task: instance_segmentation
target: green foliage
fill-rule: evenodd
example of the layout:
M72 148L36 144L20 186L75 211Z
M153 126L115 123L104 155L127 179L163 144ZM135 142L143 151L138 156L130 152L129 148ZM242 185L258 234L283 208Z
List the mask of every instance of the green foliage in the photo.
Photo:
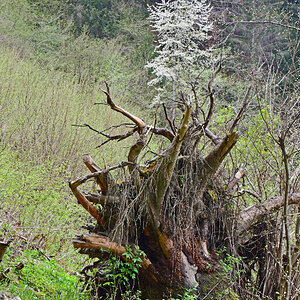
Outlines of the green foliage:
M221 272L221 276L225 278L227 277L228 279L228 275L231 275L230 277L233 281L240 276L242 272L241 270L237 270L237 272L235 272L234 277L232 277L232 272L234 272L241 263L242 262L242 258L240 257L233 256L227 253L226 247L224 247L216 253L219 256L223 256L221 260L220 259Z
M53 260L47 260L36 250L32 250L26 249L21 255L16 258L9 252L5 256L4 265L0 265L0 271L1 273L8 265L11 269L7 276L8 276L10 280L5 282L0 291L4 291L20 297L22 299L32 300L35 299L57 299L63 299L67 300L72 299L89 299L83 294L79 294L80 285L78 276L71 275L62 268L58 263Z
M44 59L57 50L66 37L66 32L63 32L60 22L61 7L55 4L52 10L41 9L40 1L18 0L3 0L1 4L0 15L1 20L0 25L0 37L3 41L12 46L16 46L28 54L33 54L37 57L42 57ZM50 10L53 14L48 14ZM48 4L48 8L52 5Z
M281 156L279 147L274 141L270 129L277 131L279 124L278 116L275 114L270 114L271 108L268 106L261 108L260 112L255 112L255 111L244 120L243 124L240 124L240 130L242 133L233 152L244 163L249 177L255 179L250 182L248 180L243 183L243 189L255 191L257 195L261 195L264 199L268 199L278 188L278 181L273 179L277 177L278 159L281 160ZM256 199L246 194L244 197L248 205L252 205Z
M77 276L70 275L62 266L70 270L75 270L82 264L84 258L71 247L70 242L77 229L84 224L85 220L81 209L70 196L66 182L69 174L64 165L57 166L50 161L38 165L30 162L17 151L1 148L0 157L0 238L6 240L12 240L11 245L7 251L3 261L0 265L0 273L9 268L11 269L6 275L10 280L0 287L0 291L16 295L24 299L79 299L79 289ZM25 266L20 270L17 266L21 263ZM49 262L45 257L54 257Z
M95 0L91 1L87 0L78 0L72 9L72 13L76 26L76 31L80 33L84 26L88 26L89 30L93 35L101 38L106 37L114 37L117 33L118 25L118 20L120 17L112 0Z
M225 246L217 252L217 256L221 257L220 258L219 263L221 268L219 277L221 281L224 281L228 287L226 288L221 292L220 293L220 297L225 296L231 297L229 298L231 299L239 299L235 292L232 289L232 285L241 275L244 271L241 267L242 262L242 258L238 256L234 256L227 253L227 250Z
M129 19L136 18L140 20L146 13L146 7L139 1L130 1L122 0L124 1L106 0L77 0L68 10L70 15L72 15L74 22L74 28L77 35L81 34L86 26L92 35L98 38L113 38L120 35L128 34L132 36L134 33L129 31L127 26ZM130 24L134 24L131 21Z
M142 257L146 256L144 252L136 245L132 248L129 246L126 247L126 252L121 255L126 258L123 260L114 256L113 256L108 260L108 264L104 271L105 276L106 280L103 284L103 287L110 289L107 295L107 299L115 299L115 298L119 292L123 300L124 299L135 299L139 300L141 292L139 290L135 291L132 291L133 283L137 277L138 273L138 269L141 267Z
M215 118L215 123L217 123L219 125L223 125L231 121L235 114L234 108L233 107L229 105L230 106L226 106L220 109L219 108L218 114Z
M185 291L181 298L183 300L192 300L197 299L196 293L194 292L196 292L196 288L192 288L185 290Z
M127 86L131 79L133 70L131 70L132 66L128 57L120 54L124 51L124 46L118 41L113 39L104 41L90 37L89 33L86 31L77 37L68 39L58 53L58 57L53 67L66 73L73 74L83 86L87 87L100 82L107 81L114 90L123 90L123 96L126 99L130 99L131 94Z
M198 288L194 287L196 288L191 288L184 290L183 294L178 297L180 298L172 298L169 300L193 300L197 299L196 289Z

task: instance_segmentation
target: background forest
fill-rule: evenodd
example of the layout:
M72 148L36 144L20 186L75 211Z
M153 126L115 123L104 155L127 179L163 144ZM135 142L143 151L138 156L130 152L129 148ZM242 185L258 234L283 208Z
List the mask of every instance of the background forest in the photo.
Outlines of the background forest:
M115 113L106 105L93 105L106 100L101 90L107 81L115 103L138 116L148 124L164 126L164 110L156 104L163 101L167 111L172 110L174 96L180 98L180 84L176 89L166 80L159 83L164 92L158 102L157 88L148 84L156 78L152 68L144 67L158 55L155 51L160 35L151 25L147 5L155 5L161 1L145 0L0 0L0 242L12 241L0 265L0 293L25 299L92 299L93 285L86 282L88 278L95 278L92 270L87 270L83 267L96 261L76 252L70 240L86 228L91 219L73 197L67 183L80 174L86 174L81 162L82 155L89 153L102 167L110 166L125 160L134 136L120 143L113 141L98 148L105 140L103 136L83 125L87 124L100 131L126 121L125 117ZM206 62L199 71L196 90L200 98L206 99L211 92L207 87L216 69L221 68L214 80L215 111L210 120L209 129L214 135L231 131L232 121L247 99L247 109L236 128L240 136L235 147L224 161L215 178L220 186L230 187L233 198L228 199L226 206L233 215L252 205L258 205L271 198L292 194L299 195L300 162L299 41L299 27L300 5L298 0L211 1L209 38L201 44L201 50L207 50ZM264 296L266 286L259 286L260 276L272 276L259 273L261 260L266 260L266 252L256 252L248 262L225 246L214 250L221 258L220 287L211 293L212 286L208 284L207 291L185 290L180 299L276 299ZM268 228L257 228L268 237L268 246L272 247L272 230L282 232L280 237L282 268L296 257L299 273L288 272L285 289L289 290L288 294L277 295L279 299L299 299L299 287L293 287L290 278L295 275L294 284L299 282L300 214L298 198L296 205L270 212L264 217ZM149 143L150 151L144 153L144 160L150 159L152 154L159 153L164 145L154 138ZM242 276L242 266L250 264L247 283L238 281ZM122 299L141 299L140 290L132 294L124 294ZM136 271L129 266L123 266L129 273L121 276L135 276ZM208 154L212 147L206 140L201 151ZM218 202L218 196L211 187L209 196ZM238 183L233 181L238 171L243 173ZM202 110L209 111L209 103L204 101ZM174 122L180 122L181 114L177 113ZM114 273L114 285L121 279ZM112 128L115 135L120 133L120 128ZM94 182L89 182L88 187L95 189ZM111 259L110 267L118 263ZM128 250L131 259L135 255ZM118 296L110 294L107 299Z

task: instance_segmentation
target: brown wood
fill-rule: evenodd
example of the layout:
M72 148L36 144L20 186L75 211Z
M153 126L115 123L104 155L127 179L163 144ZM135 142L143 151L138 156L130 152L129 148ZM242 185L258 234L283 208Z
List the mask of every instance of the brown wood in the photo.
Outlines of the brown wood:
M123 259L123 260L131 262L126 257L122 255L126 252L126 247L117 243L111 241L110 238L95 234L91 234L87 235L82 235L80 240L73 240L73 244L75 248L80 248L97 249L101 250L102 249L108 250L112 253L119 256ZM147 258L141 257L142 261L141 264L144 269L147 269L151 264L150 260Z
M4 242L0 241L0 262L2 261L5 253L11 242L12 241Z
M69 185L74 195L77 199L78 201L90 214L92 216L96 219L98 224L104 225L105 223L105 222L99 214L97 209L89 202L83 194L79 191L77 187L70 182Z

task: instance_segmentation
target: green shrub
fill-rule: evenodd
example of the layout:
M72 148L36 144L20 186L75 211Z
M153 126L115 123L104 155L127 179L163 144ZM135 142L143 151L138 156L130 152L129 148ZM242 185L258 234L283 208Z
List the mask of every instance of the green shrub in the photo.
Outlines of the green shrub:
M146 257L145 253L136 245L133 250L130 246L126 246L126 252L122 254L126 259L126 261L121 260L121 259L114 256L111 257L108 262L108 265L104 271L105 272L106 282L102 285L109 288L109 294L106 296L114 300L120 288L122 290L121 295L122 299L140 299L140 290L133 292L130 282L136 280L138 273L138 269L141 265L142 259L141 257Z
M69 175L64 165L58 166L49 161L42 164L35 164L27 160L19 153L11 148L0 151L0 238L7 240L11 238L12 242L0 266L0 273L10 268L7 276L10 280L0 290L19 296L23 299L79 299L78 277L70 275L63 267L69 270L78 270L83 264L84 257L75 252L71 244L71 239L85 222L86 215L83 209L74 200L70 195L66 182ZM21 262L25 266L18 271L17 267Z

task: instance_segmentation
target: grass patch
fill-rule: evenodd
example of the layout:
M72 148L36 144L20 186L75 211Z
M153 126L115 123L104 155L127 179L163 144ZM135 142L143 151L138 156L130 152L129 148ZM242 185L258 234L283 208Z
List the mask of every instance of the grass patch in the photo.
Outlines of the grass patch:
M71 245L71 239L86 221L87 216L83 209L76 203L74 198L70 194L67 184L69 173L64 166L57 167L53 163L49 162L40 165L32 164L19 154L17 152L5 150L0 153L0 196L1 200L0 209L0 238L7 240L12 239L13 241L11 250L14 256L18 256L24 251L28 249L40 249L46 253L49 257L55 257L56 261L71 270L77 267L82 262L83 257L77 254Z
M9 294L18 296L22 299L30 300L33 299L50 299L48 300L61 299L69 300L76 299L89 299L85 294L80 292L81 284L77 276L71 275L62 268L58 263L53 260L48 261L36 250L31 250L27 249L18 258L13 258L9 250L4 260L4 265L9 265L10 270L7 275L10 279L2 280L0 290ZM5 270L3 264L0 268L0 272Z
M66 183L70 174L63 165L58 167L50 161L38 165L28 161L14 149L0 151L0 240L13 240L0 266L0 291L21 297L21 299L84 299L84 295L79 292L80 288L79 277L70 274L82 267L86 258L76 252L71 243L71 239L86 221L87 215L70 194ZM1 274L7 269L6 275L9 280L1 279ZM20 263L24 266L19 269Z

